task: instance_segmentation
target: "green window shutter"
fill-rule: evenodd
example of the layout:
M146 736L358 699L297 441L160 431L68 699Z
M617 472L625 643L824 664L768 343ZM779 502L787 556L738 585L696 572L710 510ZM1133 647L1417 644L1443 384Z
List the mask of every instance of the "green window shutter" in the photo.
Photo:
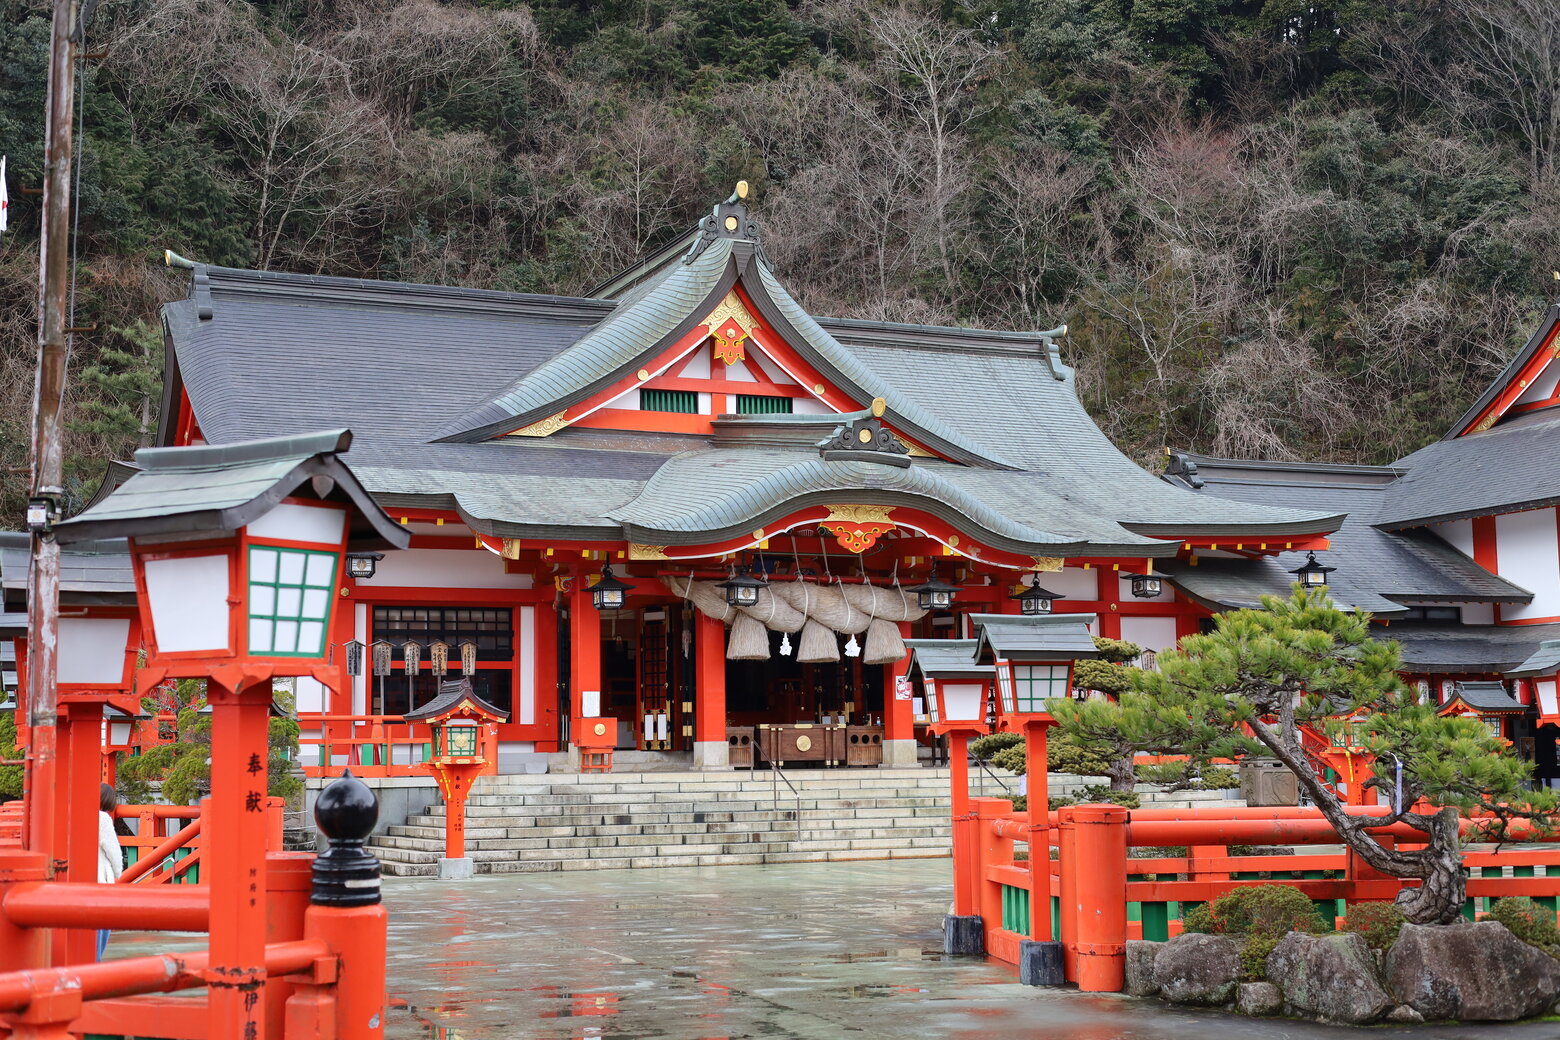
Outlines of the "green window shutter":
M788 397L761 395L736 395L736 414L788 414L792 412L792 399Z
M647 411L698 414L698 394L693 391L655 389L641 389L640 394L640 410Z

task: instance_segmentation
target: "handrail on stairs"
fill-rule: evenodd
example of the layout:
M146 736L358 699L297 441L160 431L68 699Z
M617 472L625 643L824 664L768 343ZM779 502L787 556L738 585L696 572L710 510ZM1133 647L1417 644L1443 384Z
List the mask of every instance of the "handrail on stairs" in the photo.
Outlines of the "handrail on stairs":
M778 785L781 780L790 790L795 802L795 820L799 836L801 828L801 816L800 793L777 762L769 759L764 755L760 742L755 742L753 746L756 754L763 758L770 770L772 782L772 802L778 803Z

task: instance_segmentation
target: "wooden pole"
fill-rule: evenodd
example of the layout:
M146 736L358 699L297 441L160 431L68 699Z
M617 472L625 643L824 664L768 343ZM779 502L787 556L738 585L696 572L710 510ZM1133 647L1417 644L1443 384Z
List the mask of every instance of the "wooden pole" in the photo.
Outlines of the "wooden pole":
M74 47L71 37L76 18L75 0L53 0L47 111L44 188L40 243L39 348L33 406L31 497L47 500L54 509L64 493L61 421L67 362L67 314L74 100ZM51 530L52 516L33 533L29 580L28 619L29 666L28 703L30 727L27 794L29 817L26 838L28 848L47 852L56 808L56 747L58 602L60 573L59 547Z
M1052 939L1050 880L1047 733L1048 722L1031 720L1024 725L1026 753L1026 796L1029 822L1029 863L1031 874L1030 906L1031 922L1030 939L1037 941L1048 941Z

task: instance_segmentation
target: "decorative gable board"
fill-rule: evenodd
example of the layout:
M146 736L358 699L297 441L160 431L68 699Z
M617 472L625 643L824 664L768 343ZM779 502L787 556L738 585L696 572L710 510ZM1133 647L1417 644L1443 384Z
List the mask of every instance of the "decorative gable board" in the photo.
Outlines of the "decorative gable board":
M1453 429L1453 435L1460 436L1483 432L1502 422L1531 412L1560 406L1560 319L1560 307L1551 307L1543 323L1496 381Z

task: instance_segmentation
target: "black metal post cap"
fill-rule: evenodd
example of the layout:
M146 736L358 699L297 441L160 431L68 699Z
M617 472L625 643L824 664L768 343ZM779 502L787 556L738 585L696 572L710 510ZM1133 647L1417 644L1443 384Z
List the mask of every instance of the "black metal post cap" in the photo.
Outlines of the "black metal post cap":
M326 787L316 800L314 815L317 826L329 841L329 850L316 857L312 870L311 902L316 905L342 907L374 905L381 901L379 861L363 847L378 818L378 802L373 790L346 770L341 777Z

